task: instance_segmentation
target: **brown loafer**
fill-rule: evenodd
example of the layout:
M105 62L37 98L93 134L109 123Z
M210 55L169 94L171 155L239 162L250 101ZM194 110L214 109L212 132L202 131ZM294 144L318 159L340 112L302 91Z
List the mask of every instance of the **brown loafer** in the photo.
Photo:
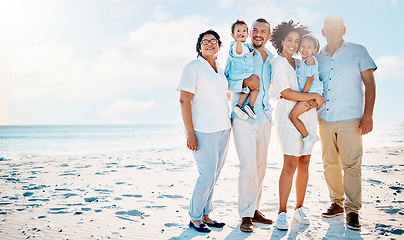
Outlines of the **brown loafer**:
M274 222L270 219L266 218L265 217L260 211L256 210L255 209L254 215L252 219L253 222L256 222L266 224L271 224Z
M334 217L338 215L343 215L344 213L344 209L337 204L336 203L332 203L330 207L327 210L327 212L323 213L322 214L323 217L330 218Z
M242 221L240 225L240 230L244 232L253 232L254 228L251 217L245 217L241 219L243 220Z

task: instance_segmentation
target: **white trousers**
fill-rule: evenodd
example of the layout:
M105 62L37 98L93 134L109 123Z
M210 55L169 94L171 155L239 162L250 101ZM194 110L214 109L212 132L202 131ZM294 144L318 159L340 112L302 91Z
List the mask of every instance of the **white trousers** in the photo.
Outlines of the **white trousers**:
M262 125L255 124L236 118L233 119L233 128L234 140L240 163L240 168L238 186L239 195L238 200L238 208L240 217L253 217L255 210L258 210L260 204L262 192L263 180L265 176L267 164L267 155L272 126L268 118L265 117Z
M213 210L212 199L215 185L226 159L229 142L230 133L230 129L226 130L210 133L195 132L198 142L198 150L193 152L199 174L198 178L196 182L190 203L189 214L192 220L201 220L203 216L208 214Z

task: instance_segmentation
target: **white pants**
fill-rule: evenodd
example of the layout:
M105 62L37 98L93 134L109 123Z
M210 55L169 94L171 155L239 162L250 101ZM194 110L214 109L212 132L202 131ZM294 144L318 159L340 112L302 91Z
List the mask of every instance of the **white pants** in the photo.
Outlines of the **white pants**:
M260 204L262 192L263 180L266 172L267 162L267 154L271 131L272 126L268 118L265 117L262 125L255 124L236 118L233 119L233 130L235 146L239 157L240 165L238 188L239 193L238 202L238 208L240 217L253 217L255 210L258 210Z
M201 220L203 216L209 214L212 210L212 198L215 185L225 161L227 154L230 133L230 129L211 133L195 132L198 142L198 151L192 151L198 168L199 175L195 185L192 197L190 203L189 214L192 220Z

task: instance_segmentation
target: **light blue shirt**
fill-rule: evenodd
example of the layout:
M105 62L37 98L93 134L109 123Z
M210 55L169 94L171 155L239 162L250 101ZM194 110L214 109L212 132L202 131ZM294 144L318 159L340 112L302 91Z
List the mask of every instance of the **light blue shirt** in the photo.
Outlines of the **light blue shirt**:
M259 92L256 101L254 105L254 110L257 116L257 119L248 118L246 121L256 124L262 125L265 116L273 123L272 116L272 108L269 102L270 96L271 70L271 66L270 61L273 57L273 54L266 49L264 50L268 55L264 63L261 55L259 51L255 49L250 45L248 46L255 51L255 55L252 56L253 60L253 74L259 75L260 81ZM232 106L234 107L238 102L239 97L241 92L244 78L236 79L230 79L230 75L229 72L232 71L231 66L228 58L226 65L225 71L225 75L228 80L229 87L228 85L229 90L233 92L232 97ZM231 118L239 118L232 110ZM249 101L249 97L244 103L245 106Z
M306 65L306 62L307 58L299 62L299 63L296 69L296 73L298 81L298 83L300 91L303 91L305 85L307 81L307 78L313 76L313 81L309 90L308 93L317 93L321 95L323 94L323 83L319 80L318 63L318 62L315 56L312 56L315 62L315 64L310 66Z
M233 42L230 47L229 52L229 60L228 62L230 71L229 72L228 80L231 81L243 81L243 79L249 78L253 73L254 67L254 63L253 59L254 49L250 48L251 47L247 44L243 42L241 43L249 52L246 53L242 55L237 55L233 50L235 47L236 42ZM247 87L242 88L242 92L246 93L250 93L250 89Z
M318 117L323 120L329 122L346 121L355 119L359 119L363 116L364 106L364 90L363 81L361 76L361 72L370 69L376 70L377 67L373 60L368 53L365 47L361 45L347 42L344 41L341 47L336 51L332 57L326 53L327 45L316 55L319 65L319 80L323 82L324 90L323 94L325 101L324 105L318 110Z

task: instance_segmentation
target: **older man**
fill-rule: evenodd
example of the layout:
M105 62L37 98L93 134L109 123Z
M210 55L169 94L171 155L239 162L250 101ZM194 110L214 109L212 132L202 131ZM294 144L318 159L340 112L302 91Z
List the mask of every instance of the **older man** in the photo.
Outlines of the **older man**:
M263 182L267 165L267 154L269 141L271 133L272 120L271 113L272 109L269 103L269 95L271 67L270 62L274 55L266 49L265 45L271 36L270 24L264 19L260 18L253 23L250 34L252 43L250 47L254 49L255 53L253 57L254 66L253 75L245 80L229 79L229 71L232 70L228 60L226 68L225 74L229 81L229 90L233 92L233 107L237 104L242 88L248 86L251 90L258 89L259 91L258 96L253 107L257 116L256 119L249 118L246 120L240 119L233 111L232 116L232 122L235 145L238 155L240 163L240 167L238 189L239 193L238 204L239 214L242 219L240 226L240 230L246 232L253 232L253 222L258 222L272 225L273 221L265 218L263 214L258 210L261 198Z
M349 229L360 230L358 211L361 207L361 187L362 135L369 133L373 127L373 110L375 99L375 82L373 73L377 67L364 46L344 41L343 37L346 31L342 17L329 16L325 19L322 33L328 43L317 55L319 66L320 79L324 84L324 95L325 103L318 111L324 173L332 203L326 212L322 213L322 217L332 217L346 213L346 224Z

